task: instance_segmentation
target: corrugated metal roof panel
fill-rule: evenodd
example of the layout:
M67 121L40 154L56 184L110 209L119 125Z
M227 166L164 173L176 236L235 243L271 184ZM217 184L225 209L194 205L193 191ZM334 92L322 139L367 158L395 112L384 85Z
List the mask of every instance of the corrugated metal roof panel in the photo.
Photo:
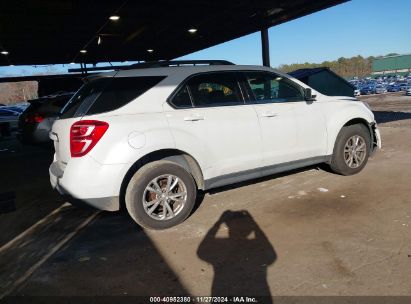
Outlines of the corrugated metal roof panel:
M392 56L376 59L373 62L372 67L372 72L389 71L394 70L411 69L411 55L399 55L397 56Z
M315 68L299 69L289 73L288 74L293 77L297 79L301 79L307 77L325 70L329 70L329 68L325 67L318 67L320 68Z

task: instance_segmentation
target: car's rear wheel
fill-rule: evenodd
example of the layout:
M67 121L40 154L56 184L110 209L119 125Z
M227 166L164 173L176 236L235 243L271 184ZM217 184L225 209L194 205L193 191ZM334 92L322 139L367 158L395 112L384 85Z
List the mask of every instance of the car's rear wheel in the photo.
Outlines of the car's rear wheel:
M126 190L125 200L127 209L131 217L141 226L152 229L164 229L169 228L178 224L185 220L189 215L194 206L197 192L196 186L192 175L179 165L169 161L155 161L144 166L137 171L131 179Z
M343 127L338 136L336 141L330 166L334 172L343 175L352 175L361 171L365 166L368 160L370 149L370 134L366 126L361 124L352 125Z

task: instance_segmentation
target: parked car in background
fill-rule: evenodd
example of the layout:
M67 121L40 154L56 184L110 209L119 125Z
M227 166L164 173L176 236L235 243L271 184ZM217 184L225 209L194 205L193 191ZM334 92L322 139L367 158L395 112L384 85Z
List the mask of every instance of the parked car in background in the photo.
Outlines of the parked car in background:
M401 83L400 86L400 90L402 91L406 91L407 87L407 83Z
M383 85L377 85L375 88L375 93L378 94L382 94L387 93L387 90L385 86Z
M15 104L10 106L2 107L4 108L17 112L21 114L28 108L29 104L27 103L22 103L18 104Z
M405 77L400 75L383 75L385 76L380 76L374 79L370 77L366 77L362 78L355 77L348 81L358 89L360 89L360 92L362 95L377 94L385 93L384 86L387 92L392 92L407 91L407 89L411 87L411 80L410 76Z
M21 142L35 144L46 143L50 143L49 133L53 123L58 116L61 110L73 95L75 93L69 92L60 92L55 94L29 101L30 105L23 113L20 117L18 127L18 131L17 136Z
M20 113L11 109L10 108L9 110L7 106L4 106L0 107L0 135L1 137L10 135L12 131L16 130L18 125L18 119L20 115Z
M406 92L406 96L411 96L411 87L407 89Z
M2 108L5 109L20 113L20 114L24 112L25 109L21 108L23 107L13 106L7 106Z
M360 88L359 90L358 88L354 90L354 96L357 97L361 95L361 93Z
M361 93L361 95L366 95L375 94L375 87L373 86L365 86L363 87L362 87L360 91Z
M401 89L399 84L393 83L395 84L391 84L387 87L387 91L390 92L399 92Z

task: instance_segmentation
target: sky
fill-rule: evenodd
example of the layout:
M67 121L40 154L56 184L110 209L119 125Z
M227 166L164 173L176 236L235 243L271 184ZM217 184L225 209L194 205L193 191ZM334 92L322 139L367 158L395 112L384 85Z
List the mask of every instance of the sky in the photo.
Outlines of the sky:
M318 63L328 60L334 60L340 57L349 57L360 55L365 57L383 55L394 53L404 54L411 53L411 24L410 20L411 0L353 0L346 3L282 24L269 29L271 66L276 67L282 64L301 63L307 62ZM223 59L231 61L237 64L262 64L260 33L255 33L179 58L183 59ZM77 65L56 65L44 67L34 67L28 66L0 67L0 76L16 75L28 75L44 73L65 73L67 68L77 67Z

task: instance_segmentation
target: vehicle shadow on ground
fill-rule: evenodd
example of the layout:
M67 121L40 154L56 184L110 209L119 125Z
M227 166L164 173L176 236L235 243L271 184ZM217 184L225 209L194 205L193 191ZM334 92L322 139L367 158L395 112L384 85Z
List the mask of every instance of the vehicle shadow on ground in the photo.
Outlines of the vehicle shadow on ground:
M93 223L86 227L71 241L56 253L29 278L26 282L13 292L10 296L94 296L122 295L135 296L173 296L190 295L178 277L180 276L166 263L177 253L172 251L161 252L147 234L127 216L120 213L102 212ZM240 295L259 296L271 296L267 278L267 268L277 260L276 252L266 236L248 211L225 211L217 222L211 227L199 246L197 253L199 258L211 264L214 268L214 275L211 292L212 296L236 296Z
M9 212L1 212L0 215L0 246L2 246L64 203L63 199L51 188L50 184L48 168L53 159L53 151L42 147L21 145L14 137L0 142L0 205L5 202L1 198L9 193L14 199L10 202Z
M254 185L255 184L274 179L279 178L290 175L312 170L322 170L328 172L332 172L327 164L323 163L324 164L320 164L296 169L281 173L279 173L267 176L249 180L211 189L206 191L199 190L197 194L196 201L192 211L191 210L191 215L195 213L200 207L205 197L205 194L208 193L212 195L218 193L227 191L246 186Z
M252 217L248 211L242 211L225 211L219 219L209 230L199 246L197 253L199 258L211 264L214 269L214 275L211 293L212 296L237 296L241 295L264 296L270 296L270 292L267 280L267 268L277 260L277 254L266 236Z
M394 121L398 121L402 120L411 119L411 113L405 112L384 111L373 111L377 123L385 123Z
M119 213L102 212L93 223L84 228L79 235L54 255L30 277L28 281L11 295L50 296L65 296L69 295L84 296L97 295L101 296L112 295L147 296L174 296L189 295L177 276L166 262L164 256L172 259L173 252L160 252L147 234L125 214Z

